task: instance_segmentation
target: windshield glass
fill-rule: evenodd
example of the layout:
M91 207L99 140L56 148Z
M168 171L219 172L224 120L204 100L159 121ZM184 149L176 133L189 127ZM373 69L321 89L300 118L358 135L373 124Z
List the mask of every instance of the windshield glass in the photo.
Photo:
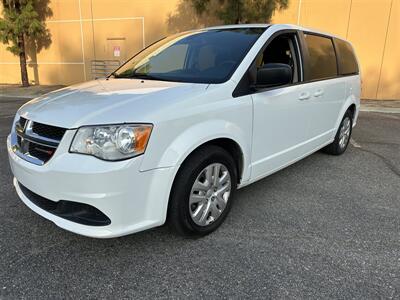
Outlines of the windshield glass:
M214 29L199 31L181 33L163 39L155 43L142 51L128 61L116 71L112 75L116 78L139 78L172 81L200 83L222 83L229 79L248 51L266 28L235 28L233 29Z

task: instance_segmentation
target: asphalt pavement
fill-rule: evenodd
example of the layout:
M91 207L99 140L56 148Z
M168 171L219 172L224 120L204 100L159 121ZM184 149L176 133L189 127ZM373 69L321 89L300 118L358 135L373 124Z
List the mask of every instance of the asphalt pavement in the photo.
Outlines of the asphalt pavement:
M86 238L63 230L33 212L20 201L14 191L6 151L6 139L15 111L25 101L2 97L0 104L0 299L26 298L31 299L82 298L263 298L400 298L400 114L362 112L350 146L344 155L337 157L318 152L295 164L252 185L238 191L233 208L225 222L215 233L200 239L185 239L174 234L165 226L129 236L106 240Z

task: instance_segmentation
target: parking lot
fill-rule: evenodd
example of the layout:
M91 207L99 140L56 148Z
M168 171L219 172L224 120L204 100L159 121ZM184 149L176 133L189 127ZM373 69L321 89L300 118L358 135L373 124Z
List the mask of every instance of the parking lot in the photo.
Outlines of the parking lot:
M100 240L82 237L61 229L33 212L20 201L14 191L6 151L6 139L15 111L24 102L2 97L0 101L0 279L0 298L75 298L79 297L100 298L165 298L170 297L215 298L219 297L242 298L400 298L400 114L361 113L351 144L344 155L336 157L319 152L269 177L239 191L232 210L225 223L215 233L200 239L185 239L175 235L164 227L116 239Z

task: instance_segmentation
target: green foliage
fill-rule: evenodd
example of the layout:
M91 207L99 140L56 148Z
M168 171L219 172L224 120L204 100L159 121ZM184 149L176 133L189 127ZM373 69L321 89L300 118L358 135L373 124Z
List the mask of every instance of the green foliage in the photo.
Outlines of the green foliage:
M48 47L51 41L49 32L44 22L45 18L52 14L51 10L46 6L48 1L38 0L2 0L3 12L3 16L0 20L0 41L3 43L8 45L7 49L14 54L17 55L25 51L25 45L21 45L21 37L26 40L26 43L33 44L37 48Z
M272 15L275 10L287 9L289 0L189 0L198 15L202 15L206 13L212 13L225 24L254 23L263 23L270 22Z
M192 4L191 0L182 0L178 2L177 8L175 12L169 14L167 21L168 27L168 31L171 33L176 33L188 30L218 25L222 23L215 15L205 14L197 14ZM214 8L210 5L207 9L211 10Z

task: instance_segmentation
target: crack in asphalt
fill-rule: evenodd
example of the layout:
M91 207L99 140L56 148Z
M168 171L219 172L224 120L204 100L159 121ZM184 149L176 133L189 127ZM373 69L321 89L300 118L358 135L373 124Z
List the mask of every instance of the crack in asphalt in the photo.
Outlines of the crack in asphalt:
M386 142L382 142L364 141L358 142L360 141L356 141L352 138L351 137L350 142L354 148L371 154L381 159L384 163L389 169L391 171L398 177L400 177L400 170L388 159L384 156L369 149L364 148L359 144L368 144L379 145L396 146L400 146L400 144L396 143Z
M400 170L388 159L384 156L371 150L360 147L355 147L355 149L369 153L381 159L384 163L396 176L400 178Z

